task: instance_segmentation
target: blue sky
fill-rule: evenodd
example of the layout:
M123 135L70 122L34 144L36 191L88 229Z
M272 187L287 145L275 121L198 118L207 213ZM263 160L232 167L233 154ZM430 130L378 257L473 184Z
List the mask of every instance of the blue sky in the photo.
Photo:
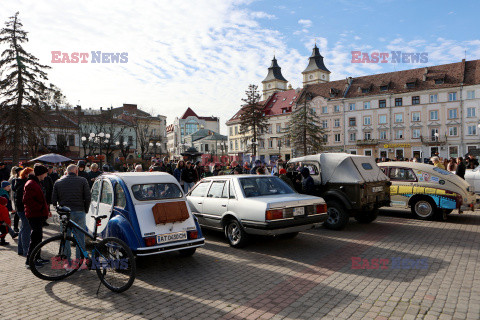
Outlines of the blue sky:
M480 39L477 18L480 5L478 1L402 1L372 0L368 1L272 0L165 0L153 1L109 0L98 1L50 0L0 1L0 21L4 21L17 10L31 41L25 47L44 63L53 67L48 72L50 80L62 89L72 104L80 103L84 108L117 107L124 103L136 103L146 111L166 115L169 124L189 106L201 116L220 116L222 125L239 109L246 87L252 83L261 86L274 52L286 79L296 88L301 86L302 75L316 38L332 80L343 79L348 76L358 76L461 61L467 49L467 60L480 59ZM393 50L408 52L428 52L428 62L424 64L351 64L351 51L374 52L389 52ZM53 51L72 52L89 52L94 50L105 52L128 52L128 64L67 64L51 63Z

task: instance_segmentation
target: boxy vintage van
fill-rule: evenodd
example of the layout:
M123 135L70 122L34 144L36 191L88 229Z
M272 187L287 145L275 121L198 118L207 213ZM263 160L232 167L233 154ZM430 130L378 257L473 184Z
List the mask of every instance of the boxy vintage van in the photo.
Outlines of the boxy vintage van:
M372 157L347 154L343 153L324 153L295 158L288 161L287 166L287 175L294 181L300 180L299 172L302 167L307 167L315 183L315 196L323 197L327 204L328 214L327 221L323 224L328 228L338 230L344 228L348 222L350 216L363 223L370 223L377 218L379 207L390 205L390 195L389 191L390 183L388 179L377 165Z

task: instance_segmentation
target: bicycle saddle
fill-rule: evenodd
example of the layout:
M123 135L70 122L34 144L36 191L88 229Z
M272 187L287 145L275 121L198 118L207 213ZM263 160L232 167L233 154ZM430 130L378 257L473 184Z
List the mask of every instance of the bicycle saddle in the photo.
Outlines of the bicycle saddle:
M56 209L58 214L62 215L63 214L67 214L71 212L71 209L69 207L63 206L61 207L57 207Z

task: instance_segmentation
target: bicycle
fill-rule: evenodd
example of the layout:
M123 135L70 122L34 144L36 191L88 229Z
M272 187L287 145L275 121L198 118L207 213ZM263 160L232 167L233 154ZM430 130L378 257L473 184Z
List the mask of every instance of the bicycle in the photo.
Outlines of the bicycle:
M29 260L30 269L34 275L43 280L55 281L67 278L76 272L79 268L91 270L95 269L100 280L108 289L119 293L124 291L131 287L135 279L136 273L136 267L135 258L131 250L126 243L116 237L108 237L98 242L97 239L97 227L101 224L101 220L108 217L106 215L102 216L92 216L96 221L93 234L83 229L77 224L69 219L71 210L67 207L57 207L57 212L60 216L61 234L54 236L43 241L35 247ZM93 249L89 252L79 243L76 230L82 233L92 240ZM79 262L79 259L72 260L70 255L74 253L78 249L81 257ZM69 228L72 232L72 236L66 236ZM71 242L74 245L70 248Z

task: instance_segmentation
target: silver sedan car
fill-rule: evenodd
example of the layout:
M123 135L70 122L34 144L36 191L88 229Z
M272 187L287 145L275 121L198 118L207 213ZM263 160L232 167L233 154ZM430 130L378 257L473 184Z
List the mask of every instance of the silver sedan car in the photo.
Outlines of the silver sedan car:
M205 178L198 182L187 196L187 201L193 213L198 219L200 225L205 228L223 230L231 246L236 247L242 247L247 243L249 235L282 235L286 237L294 237L300 232L314 227L327 219L327 209L325 201L321 198L297 193L287 184L277 177L264 175L226 175Z

